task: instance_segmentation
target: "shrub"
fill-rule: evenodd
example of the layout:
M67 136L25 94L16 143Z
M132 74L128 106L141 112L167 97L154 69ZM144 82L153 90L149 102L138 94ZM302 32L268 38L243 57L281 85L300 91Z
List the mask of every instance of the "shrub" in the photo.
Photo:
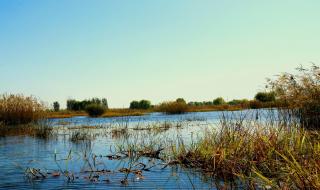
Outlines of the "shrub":
M299 118L302 126L309 128L320 128L320 70L319 66L312 65L310 69L306 69L302 67L297 68L298 73L296 74L282 73L277 79L273 80L268 79L269 86L268 86L271 90L275 92L276 96L283 105L287 105L288 111L293 115Z
M54 112L55 110L56 112L60 110L60 105L57 101L53 103Z
M43 117L44 115L44 111L45 109L42 103L41 103L35 98L31 96L30 97L26 97L22 95L18 94L20 95L8 94L10 95L2 95L0 98L0 122L11 125L12 124L26 124L37 120Z
M182 102L178 102L174 101L175 102L166 102L162 103L159 107L159 111L163 112L167 114L180 114L184 113L188 111L188 106L187 104Z
M213 100L213 105L222 105L226 103L224 99L221 97L219 97Z
M177 98L176 101L177 102L186 104L186 101L182 98Z
M151 102L148 100L142 100L138 101L132 101L130 104L130 109L147 109L151 108Z
M102 115L106 110L107 109L103 106L99 104L91 104L87 106L85 110L88 114L89 116L93 117L97 117Z
M238 100L234 99L234 100L228 102L229 105L242 105L243 106L248 104L250 102L246 99Z
M139 101L132 101L130 104L130 109L138 109L139 107Z
M276 100L275 93L276 92L258 92L255 96L255 100L262 102L274 102Z

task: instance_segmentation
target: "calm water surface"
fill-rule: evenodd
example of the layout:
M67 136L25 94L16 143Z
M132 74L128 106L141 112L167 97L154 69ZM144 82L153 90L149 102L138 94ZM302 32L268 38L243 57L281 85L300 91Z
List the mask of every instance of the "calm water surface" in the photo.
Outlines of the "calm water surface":
M143 116L112 118L98 118L78 117L62 119L52 119L49 121L52 126L58 128L59 134L57 138L45 140L29 137L10 137L0 138L0 189L77 189L81 188L92 189L216 189L213 181L194 171L176 166L169 166L164 168L164 163L158 160L149 158L139 158L139 160L109 160L106 156L115 153L115 147L120 146L125 146L128 142L138 145L155 143L164 148L168 142L176 142L178 138L189 143L199 138L209 129L215 128L215 124L218 123L221 112L201 112L179 115L166 115L159 113L153 113ZM64 177L52 177L50 174L46 179L40 180L29 180L25 175L26 168L37 168L47 172L62 171L72 171L76 178L70 182ZM75 142L71 142L69 138L71 130L63 130L63 128L70 128L80 126L98 126L103 129L88 129L95 138L89 141ZM149 167L153 167L148 171L143 171L142 178L130 173L128 177L128 185L121 184L121 180L125 177L124 173L118 172L122 168L126 168L130 166L137 169L141 168L137 163L142 163ZM163 124L164 123L170 123L174 126L178 124L181 127L172 127L168 130L161 132L152 132L148 130L132 130L137 127L143 127ZM112 133L108 132L108 128L120 128L127 126L130 130L130 135L119 137L115 137ZM89 181L90 173L83 172L91 169L93 164L95 169L109 171L99 175L99 178L95 181Z

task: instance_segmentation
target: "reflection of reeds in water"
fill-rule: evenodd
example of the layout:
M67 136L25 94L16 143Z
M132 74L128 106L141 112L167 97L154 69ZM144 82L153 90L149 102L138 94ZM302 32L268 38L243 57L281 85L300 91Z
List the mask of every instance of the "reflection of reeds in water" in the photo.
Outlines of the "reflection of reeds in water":
M1 125L0 123L0 137L3 136L30 136L45 139L47 139L54 136L55 135L52 128L47 122L43 121L43 122L34 123L34 124L14 125L15 126L9 125Z
M89 141L94 140L95 136L95 135L84 129L82 131L81 129L79 130L73 131L71 134L70 141L75 143L81 141Z

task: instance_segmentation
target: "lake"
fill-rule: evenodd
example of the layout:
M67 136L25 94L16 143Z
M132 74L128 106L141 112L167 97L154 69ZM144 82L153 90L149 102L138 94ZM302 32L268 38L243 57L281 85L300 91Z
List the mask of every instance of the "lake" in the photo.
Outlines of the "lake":
M132 158L128 157L116 158L117 150L126 148L130 145L145 146L149 145L156 146L160 149L165 148L168 143L176 143L180 140L190 144L203 136L207 131L215 128L223 112L199 112L179 115L167 115L160 113L153 113L141 116L110 118L100 118L78 117L59 119L49 119L49 123L55 130L57 135L53 138L48 140L20 136L0 138L0 189L77 189L81 188L92 189L216 189L215 184L220 181L213 180L197 171L174 165L167 165L165 161L150 157L143 157ZM73 141L69 139L76 134L84 132L90 134L90 139L79 141ZM127 128L127 132L118 134L116 129L123 129ZM136 171L128 174L124 171L125 167ZM46 173L46 178L41 177L41 173ZM249 111L252 115L256 116L254 111ZM62 171L68 171L64 177ZM228 112L238 114L243 112ZM152 131L152 127L159 128ZM33 170L40 168L40 172ZM34 178L33 174L38 177Z

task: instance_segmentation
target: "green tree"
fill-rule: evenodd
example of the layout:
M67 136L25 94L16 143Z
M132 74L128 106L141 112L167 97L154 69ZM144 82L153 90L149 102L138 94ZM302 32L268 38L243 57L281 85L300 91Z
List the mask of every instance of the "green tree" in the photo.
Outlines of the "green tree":
M224 99L221 97L219 97L215 99L214 98L213 103L215 105L221 105L226 103Z
M139 109L139 101L132 101L130 104L130 109Z
M258 92L255 96L255 100L262 102L272 102L276 100L276 97L274 92Z
M56 111L56 112L60 110L60 106L59 102L55 101L53 104L54 111Z
M140 110L141 109L149 109L151 106L151 102L148 100L141 100L139 103Z
M181 103L187 104L186 103L186 101L182 98L178 98L177 97L176 102Z
M151 108L151 102L148 100L142 100L138 101L132 101L130 104L130 109L147 109Z

